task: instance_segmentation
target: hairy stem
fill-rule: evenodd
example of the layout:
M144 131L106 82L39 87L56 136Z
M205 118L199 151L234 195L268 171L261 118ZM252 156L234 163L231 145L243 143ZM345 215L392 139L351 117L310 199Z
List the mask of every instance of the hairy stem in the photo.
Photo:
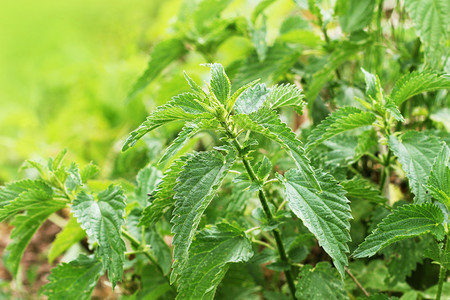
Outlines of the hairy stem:
M439 277L438 288L436 296L436 300L440 300L441 298L441 297L443 286L444 281L446 280L447 270L444 266L441 265L440 268ZM448 241L449 237L447 234L443 247L444 251L447 250L448 244L449 246Z
M243 150L239 142L236 137L230 129L228 125L224 121L223 125L225 129L227 134L232 140L232 142L236 149L252 182L258 182L259 180L257 176L250 163L243 153ZM283 263L289 264L288 258L284 246L282 242L280 233L277 228L271 231L275 238L276 243L280 258ZM265 213L266 217L269 221L273 220L273 215L269 207L268 201L265 194L263 189L258 190L258 196L263 209ZM296 299L295 292L295 287L292 272L292 268L289 270L284 271L287 283L288 283L289 289L293 299Z

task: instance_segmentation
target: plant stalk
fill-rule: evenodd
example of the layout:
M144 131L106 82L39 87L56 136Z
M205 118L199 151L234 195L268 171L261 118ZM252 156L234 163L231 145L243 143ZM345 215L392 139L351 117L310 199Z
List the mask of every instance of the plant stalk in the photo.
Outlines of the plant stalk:
M239 142L235 136L226 124L223 124L228 136L232 138L232 142L236 149L252 182L256 182L259 181L257 176L255 172L249 162L244 156L242 152L242 148ZM276 243L280 258L283 263L289 264L288 258L283 244L281 238L280 232L276 228L272 232L275 238ZM258 190L258 196L266 216L269 221L273 220L273 215L269 208L268 201L265 194L263 189ZM297 299L295 295L295 287L292 272L292 268L289 270L284 271L289 288L291 294L293 299Z
M446 280L447 270L444 266L441 265L440 268L439 277L438 288L436 296L436 300L440 300L441 298L441 297L443 286L444 281ZM444 251L446 251L448 246L448 241L449 237L447 234L443 247Z

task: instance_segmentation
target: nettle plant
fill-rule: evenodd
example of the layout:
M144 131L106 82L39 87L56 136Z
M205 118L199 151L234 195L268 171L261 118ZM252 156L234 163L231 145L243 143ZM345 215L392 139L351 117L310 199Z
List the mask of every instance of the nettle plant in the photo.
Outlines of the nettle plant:
M449 265L448 220L450 201L449 146L432 132L415 131L395 132L405 121L398 107L414 95L450 87L448 76L426 71L407 74L395 84L389 96L385 95L377 76L363 70L367 87L365 99L356 98L355 107L342 107L333 112L309 133L305 130L303 143L281 119L280 110L302 114L305 105L301 89L291 83L270 87L254 81L232 92L232 86L221 64L210 64L211 79L206 92L185 73L186 80L193 91L174 96L171 101L153 111L142 125L130 134L123 147L124 152L150 131L174 121L184 121L184 127L159 159L163 174L152 164L138 172L136 186L91 182L98 170L92 163L81 170L76 164L63 165L64 151L46 164L30 161L25 166L35 168L39 174L37 179L26 179L8 184L0 190L0 221L12 218L14 227L5 257L5 264L14 275L18 274L21 258L30 239L47 218L55 220L55 213L70 207L70 219L56 238L48 255L51 262L74 244L87 237L90 251L53 269L43 293L51 299L89 299L100 277L105 273L114 288L119 281L123 296L132 299L193 299L232 298L236 295L262 295L268 299L313 299L343 299L370 295L349 268L349 260L363 259L380 253L388 257L402 251L394 247L413 247L426 242L419 256L430 258L441 266L436 299L440 298ZM351 205L360 199L376 205L372 222L372 233L350 254ZM389 194L390 182L404 173L407 177L413 197L412 203L393 202ZM332 151L323 151L322 147L334 148L350 139L353 149L346 161L349 171L341 174ZM354 167L368 157L378 171L379 189ZM185 146L200 132L208 132L210 144L204 143L202 152L185 153ZM316 243L328 254L335 268L323 257L314 267L307 262ZM392 284L403 280L415 265L408 262L390 279ZM262 266L271 272L271 282L265 284ZM249 276L256 278L253 286L242 285ZM385 294L378 294L379 299L389 299ZM370 293L383 292L372 287ZM236 288L244 290L243 294L236 292ZM410 241L413 245L399 243Z

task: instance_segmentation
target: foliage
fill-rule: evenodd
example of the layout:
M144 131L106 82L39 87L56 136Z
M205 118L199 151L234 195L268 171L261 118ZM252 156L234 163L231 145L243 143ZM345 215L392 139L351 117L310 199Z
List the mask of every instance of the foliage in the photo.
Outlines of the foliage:
M4 265L17 282L30 275L24 254L48 223L60 228L45 253L50 263L56 263L40 293L51 299L90 299L106 277L118 299L395 299L391 295L412 299L448 297L450 194L448 114L450 78L448 74L448 39L447 2L438 0L396 2L392 9L382 1L234 1L198 0L183 2L169 32L140 49L141 60L127 71L138 79L133 84L121 77L120 104L102 103L102 116L108 120L97 140L92 138L84 119L77 120L87 142L56 154L45 162L41 159L28 160L20 167L24 175L21 179L14 173L0 173L0 221L13 228L3 256ZM172 16L176 5L170 1L166 4L148 4ZM72 127L54 123L55 132ZM6 292L22 295L19 285ZM150 51L146 68L142 61L148 47ZM89 142L96 151L83 150ZM57 116L59 112L55 107L48 115ZM31 148L28 156L35 157Z

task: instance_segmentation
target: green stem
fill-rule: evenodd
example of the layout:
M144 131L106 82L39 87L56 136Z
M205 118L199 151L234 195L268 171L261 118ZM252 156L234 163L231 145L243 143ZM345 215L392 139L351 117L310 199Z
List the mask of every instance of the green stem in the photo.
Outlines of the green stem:
M239 142L236 137L225 122L223 122L223 126L226 131L227 135L232 139L232 142L236 149L252 182L258 182L259 180L251 165L242 152L243 150ZM283 263L289 264L288 258L283 244L281 238L280 232L275 228L272 232L275 238L276 243L280 258ZM269 221L273 220L273 215L269 208L268 201L265 194L263 189L258 190L258 196L266 216ZM296 299L295 292L295 287L292 273L292 269L284 271L289 288L293 299Z
M121 228L121 232L124 237L136 248L136 255L137 253L141 253L143 254L150 260L152 264L156 266L158 270L163 276L169 284L170 287L175 291L175 287L170 284L170 280L165 274L164 276L164 272L161 267L153 256L149 251L147 246L144 244L144 240L142 243L137 239L129 232L123 228Z
M436 300L440 300L441 298L442 291L443 287L443 284L445 280L447 271L445 267L441 266L440 268L439 279L438 288L436 296Z
M446 280L447 270L444 266L441 265L440 268L439 277L438 288L436 296L436 300L440 300L441 298L441 297L443 286L444 281ZM447 249L448 244L448 240L449 236L447 234L443 247L444 251L448 250Z

